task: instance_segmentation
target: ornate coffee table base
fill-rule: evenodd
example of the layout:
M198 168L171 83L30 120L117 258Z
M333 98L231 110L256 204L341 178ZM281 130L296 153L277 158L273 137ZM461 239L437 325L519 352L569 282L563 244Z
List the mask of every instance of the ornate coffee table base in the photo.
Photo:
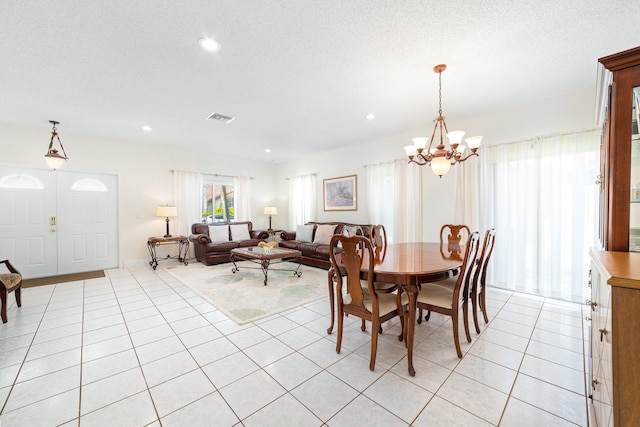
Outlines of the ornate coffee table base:
M293 272L293 276L300 277L302 273L300 270L301 263L300 262L301 252L296 250L282 249L276 249L269 253L260 247L253 247L251 248L236 248L231 251L230 258L233 264L232 273L238 272L240 268L236 265L236 260L245 260L260 265L260 267L243 266L243 268L254 269L261 269L264 276L264 286L267 286L268 280L268 274L269 268L272 264L276 264L287 261L298 260L298 265L296 269L287 269L271 268L271 270L288 271Z

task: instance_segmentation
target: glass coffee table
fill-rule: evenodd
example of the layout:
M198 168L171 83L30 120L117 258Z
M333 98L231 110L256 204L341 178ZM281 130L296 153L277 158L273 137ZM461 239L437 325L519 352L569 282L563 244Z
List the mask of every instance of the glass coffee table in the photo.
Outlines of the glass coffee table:
M254 267L242 266L245 268L262 269L264 276L264 285L267 286L268 276L268 272L271 265L287 261L298 261L297 269L287 269L271 268L271 270L290 271L296 276L300 277L302 273L300 270L301 251L297 250L277 247L271 248L259 247L255 247L233 248L230 253L230 258L234 265L232 269L232 273L236 273L240 270L235 261L244 260L260 265L260 267Z

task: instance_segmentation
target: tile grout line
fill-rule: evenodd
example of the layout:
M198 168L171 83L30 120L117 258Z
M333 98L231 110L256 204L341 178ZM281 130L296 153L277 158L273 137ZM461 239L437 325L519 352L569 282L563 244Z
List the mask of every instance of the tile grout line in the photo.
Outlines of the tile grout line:
M44 317L53 297L53 294L55 290L55 285L51 292L45 308L39 321L36 330L33 332L33 336L30 343L29 343L27 351L26 351L14 380L11 385L11 388L6 398L4 403L0 409L0 415L5 413L4 411L13 391L14 388L18 382L18 378L24 366L24 364L34 342L38 332L40 329ZM17 408L13 410L21 409ZM36 402L30 403L32 404Z

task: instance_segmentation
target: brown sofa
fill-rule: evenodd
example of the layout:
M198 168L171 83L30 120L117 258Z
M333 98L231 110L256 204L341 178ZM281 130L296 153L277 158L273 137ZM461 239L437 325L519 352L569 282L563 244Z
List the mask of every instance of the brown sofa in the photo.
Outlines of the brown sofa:
M280 235L282 240L278 243L280 247L300 250L302 253L301 263L326 269L330 269L329 249L329 245L325 244L313 243L316 236L316 231L319 225L336 225L334 234L342 234L345 227L354 227L357 229L356 234L360 235L362 233L364 237L369 238L371 228L371 224L352 224L340 222L328 222L324 223L316 222L309 222L304 225L314 225L313 234L310 242L296 240L296 231L283 231Z
M265 241L270 236L267 231L258 230L254 231L252 228L252 222L247 221L243 222L237 222L205 224L200 223L192 224L189 240L193 243L196 260L208 265L218 264L230 261L230 251L235 248L257 246L261 241ZM248 231L248 238L240 240L233 238L233 232L234 228L229 226L240 226L246 224ZM223 229L215 230L216 236L210 238L209 227L226 227L226 233Z

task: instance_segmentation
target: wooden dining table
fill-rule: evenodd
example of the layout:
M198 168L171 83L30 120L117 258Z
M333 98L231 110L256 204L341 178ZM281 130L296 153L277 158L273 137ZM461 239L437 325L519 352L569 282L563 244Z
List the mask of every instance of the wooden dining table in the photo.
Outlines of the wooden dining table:
M406 324L406 339L405 344L407 349L408 371L411 376L415 375L412 357L415 325L416 321L417 296L419 292L419 285L445 279L458 273L462 265L462 255L459 248L432 242L406 243L390 244L382 248L376 248L374 259L370 260L365 250L362 262L362 279L366 279L369 262L374 261L374 281L397 284L408 294L408 320ZM328 275L332 317L331 324L327 331L330 335L334 325L334 311L333 268Z

